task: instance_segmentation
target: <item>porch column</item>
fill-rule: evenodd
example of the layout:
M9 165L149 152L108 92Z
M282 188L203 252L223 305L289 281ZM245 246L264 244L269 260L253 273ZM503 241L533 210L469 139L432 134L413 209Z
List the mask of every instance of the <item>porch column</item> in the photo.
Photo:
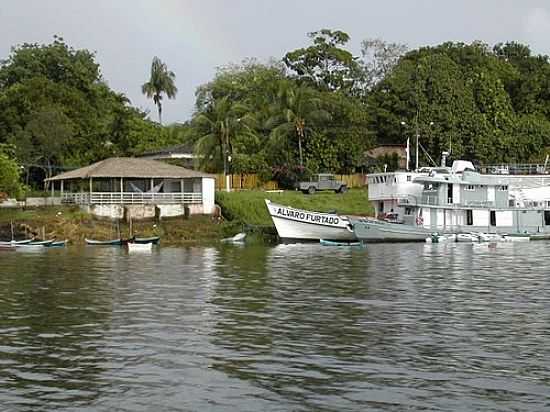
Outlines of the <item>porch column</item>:
M51 194L53 198L55 195L55 181L52 180L51 183L52 183L51 190Z
M151 178L150 181L150 188L151 192L153 192L154 186L154 178Z
M180 189L181 193L184 193L184 180L182 179L180 179Z
M64 180L61 180L60 182L60 186L61 198L63 198L64 188Z
M87 203L91 204L92 199L93 185L93 181L91 176L89 179L89 202Z

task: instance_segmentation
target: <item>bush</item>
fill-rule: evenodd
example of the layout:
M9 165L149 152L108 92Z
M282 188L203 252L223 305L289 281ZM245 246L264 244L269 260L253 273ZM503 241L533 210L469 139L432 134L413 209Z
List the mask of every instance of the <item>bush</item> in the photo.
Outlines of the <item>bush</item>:
M20 197L24 192L22 184L20 180L20 168L16 161L11 158L4 152L0 151L0 192L4 192L13 197Z

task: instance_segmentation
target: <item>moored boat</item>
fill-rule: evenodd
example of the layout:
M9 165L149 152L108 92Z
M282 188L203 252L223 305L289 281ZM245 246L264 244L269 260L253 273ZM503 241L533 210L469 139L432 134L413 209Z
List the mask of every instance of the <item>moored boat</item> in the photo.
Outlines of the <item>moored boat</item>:
M35 240L33 239L35 238L29 238L31 239L27 239L16 241L18 240L4 241L0 241L0 245L14 245L23 244L27 244Z
M133 243L140 244L146 244L150 243L153 244L159 244L160 240L160 236L152 236L150 237L134 237L132 240Z
M52 244L55 240L56 239L48 239L50 240L33 241L26 243L27 245L40 246L48 246Z
M350 221L346 216L342 216L335 213L327 213L311 211L289 207L274 203L266 199L265 202L278 234L282 241L320 241L321 239L337 241L349 241L356 240Z
M152 249L153 243L136 243L131 241L126 244L129 252L136 252L151 251Z
M100 240L88 239L86 237L85 241L87 245L100 246L119 246L123 245L124 241L121 239L104 240Z
M54 241L51 243L45 246L49 248L56 248L65 247L68 242L68 240L63 240L61 241Z

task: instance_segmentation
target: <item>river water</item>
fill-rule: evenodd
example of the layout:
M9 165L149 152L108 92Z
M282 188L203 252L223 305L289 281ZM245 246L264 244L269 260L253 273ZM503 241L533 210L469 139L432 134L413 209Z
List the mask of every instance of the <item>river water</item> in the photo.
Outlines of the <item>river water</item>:
M366 248L335 248L316 245L234 246L183 248L162 247L150 253L129 254L124 249L95 247L58 249L41 252L0 252L0 410L5 411L371 411L550 411L550 242L531 242L496 246L459 244L410 244L370 245Z

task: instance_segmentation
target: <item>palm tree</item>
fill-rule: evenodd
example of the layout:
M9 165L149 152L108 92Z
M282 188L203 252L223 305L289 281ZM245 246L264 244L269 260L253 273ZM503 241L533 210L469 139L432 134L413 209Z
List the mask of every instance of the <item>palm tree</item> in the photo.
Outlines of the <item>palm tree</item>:
M158 57L154 57L151 66L151 73L149 81L142 85L142 93L146 95L149 98L153 98L154 104L157 105L159 118L159 123L162 124L162 99L164 93L170 99L174 99L178 90L175 84L175 74L171 71L168 70L166 64L161 61Z
M269 119L266 126L272 130L272 137L285 137L289 135L294 134L298 141L300 165L303 168L303 153L302 144L315 122L329 120L331 117L329 113L321 108L321 100L315 96L315 91L309 87L304 85L297 86L289 82L286 82L282 84L277 97L277 101L273 107L274 113Z
M226 189L229 190L228 179L228 164L233 153L233 140L241 136L253 134L253 130L248 126L248 122L252 121L250 116L248 107L242 104L231 102L227 96L212 101L206 110L195 117L194 121L200 131L201 136L195 144L195 151L198 156L201 167L214 166L219 165L218 160L223 164L223 169L226 180Z

